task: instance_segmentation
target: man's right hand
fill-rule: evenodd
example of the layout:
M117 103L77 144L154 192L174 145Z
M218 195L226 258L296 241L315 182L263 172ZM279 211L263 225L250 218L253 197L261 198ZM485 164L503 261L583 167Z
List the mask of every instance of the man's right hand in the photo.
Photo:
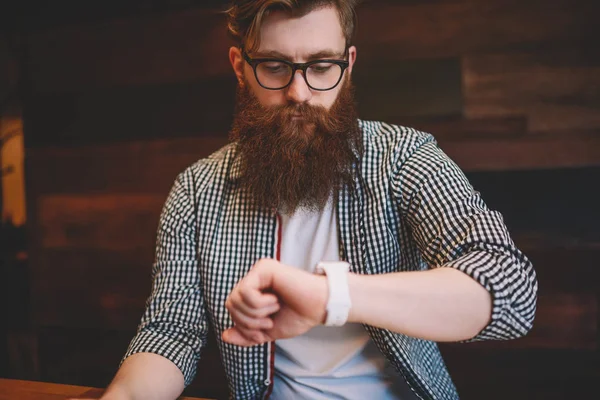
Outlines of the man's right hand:
M234 327L223 332L222 337L224 341L241 346L250 346L274 340L295 337L322 323L326 315L326 305L328 297L328 289L326 277L309 273L294 267L285 265L273 259L260 259L250 271L237 285L230 294L225 304L234 322Z

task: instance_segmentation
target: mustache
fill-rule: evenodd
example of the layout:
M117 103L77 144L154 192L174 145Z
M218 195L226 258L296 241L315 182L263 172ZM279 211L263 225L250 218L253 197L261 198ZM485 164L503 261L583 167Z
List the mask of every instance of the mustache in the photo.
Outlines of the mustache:
M238 118L243 120L248 127L259 126L278 126L284 129L287 124L293 124L296 118L300 117L305 124L310 123L316 124L323 127L328 131L341 131L347 127L337 118L331 118L330 113L337 113L336 104L333 105L331 111L320 105L313 105L306 103L294 105L285 104L281 105L263 106L256 102L255 105L249 105L238 111Z

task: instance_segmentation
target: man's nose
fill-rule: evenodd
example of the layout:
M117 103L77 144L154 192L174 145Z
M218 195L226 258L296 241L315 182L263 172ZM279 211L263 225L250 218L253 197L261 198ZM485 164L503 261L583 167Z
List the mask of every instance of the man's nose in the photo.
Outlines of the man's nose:
M302 71L298 70L295 73L291 83L286 89L286 96L289 101L296 103L304 103L310 100L312 96L312 93L305 80Z

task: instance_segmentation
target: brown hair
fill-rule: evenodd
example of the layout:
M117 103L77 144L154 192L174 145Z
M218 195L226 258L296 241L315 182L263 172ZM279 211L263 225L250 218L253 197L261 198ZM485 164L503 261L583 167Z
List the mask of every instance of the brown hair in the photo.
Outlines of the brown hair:
M259 34L263 19L271 12L275 10L282 10L290 12L292 16L301 17L316 9L327 6L333 6L337 9L346 42L346 46L350 46L354 32L356 20L356 16L354 10L357 0L240 0L232 2L232 6L227 10L228 22L228 32L239 45L244 47L251 51L259 47L260 42Z

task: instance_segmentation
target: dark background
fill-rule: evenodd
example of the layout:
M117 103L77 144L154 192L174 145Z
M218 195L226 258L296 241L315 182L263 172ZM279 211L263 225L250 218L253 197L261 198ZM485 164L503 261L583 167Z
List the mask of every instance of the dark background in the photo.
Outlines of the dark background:
M221 1L20 1L5 1L0 9L0 101L2 115L24 118L28 220L25 229L1 225L0 376L103 387L110 381L139 321L150 286L150 273L158 215L175 176L188 165L225 144L233 110L235 80L227 59L228 46ZM535 329L525 338L514 341L441 345L462 399L573 399L597 397L600 374L598 352L600 228L600 99L599 2L582 0L372 0L359 6L358 57L354 77L361 117L414 126L434 133L443 149L458 162L491 207L502 211L515 241L533 261L541 283ZM186 394L221 398L227 394L214 345L205 351L196 380Z

